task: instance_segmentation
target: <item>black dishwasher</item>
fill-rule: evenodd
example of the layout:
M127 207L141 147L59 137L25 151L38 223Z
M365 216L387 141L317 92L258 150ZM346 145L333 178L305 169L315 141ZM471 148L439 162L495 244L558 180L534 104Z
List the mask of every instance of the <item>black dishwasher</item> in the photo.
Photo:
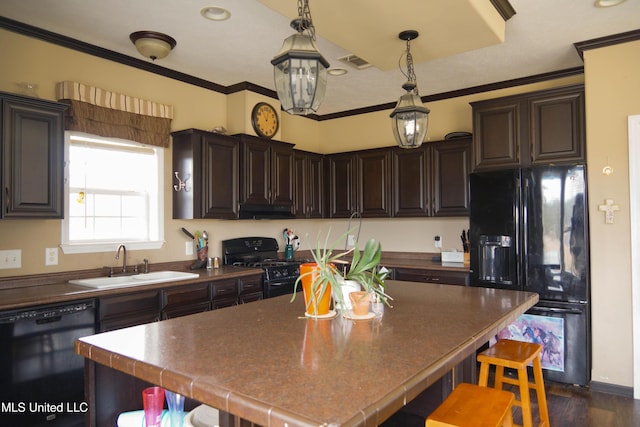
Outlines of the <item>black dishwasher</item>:
M74 353L74 343L77 338L95 333L95 300L84 300L54 305L46 305L25 309L0 312L0 426L35 427L40 426L61 427L80 426L84 425L84 413L88 409L84 396L84 358Z

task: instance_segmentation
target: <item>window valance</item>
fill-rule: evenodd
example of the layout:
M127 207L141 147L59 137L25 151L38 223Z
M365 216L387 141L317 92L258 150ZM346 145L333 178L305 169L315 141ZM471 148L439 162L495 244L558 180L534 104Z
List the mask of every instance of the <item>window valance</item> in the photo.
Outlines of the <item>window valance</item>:
M71 81L57 83L56 91L57 99L70 105L66 112L65 123L65 129L108 137L127 139L154 146L168 147L170 140L170 127L173 116L173 106L154 102L117 93Z

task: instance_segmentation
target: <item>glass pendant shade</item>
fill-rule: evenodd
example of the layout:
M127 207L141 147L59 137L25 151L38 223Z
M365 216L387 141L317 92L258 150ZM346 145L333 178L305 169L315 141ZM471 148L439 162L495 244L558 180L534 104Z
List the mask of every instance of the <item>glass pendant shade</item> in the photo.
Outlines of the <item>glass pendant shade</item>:
M419 96L408 90L405 94L400 97L395 108L391 114L393 134L399 147L404 148L415 148L420 147L425 137L428 126L428 115L430 111L428 108L424 107Z
M286 39L279 53L270 61L274 67L274 80L277 93L283 109L290 114L305 115L316 112L324 97L327 81L327 70L330 64L319 52L312 38L306 34L296 33Z

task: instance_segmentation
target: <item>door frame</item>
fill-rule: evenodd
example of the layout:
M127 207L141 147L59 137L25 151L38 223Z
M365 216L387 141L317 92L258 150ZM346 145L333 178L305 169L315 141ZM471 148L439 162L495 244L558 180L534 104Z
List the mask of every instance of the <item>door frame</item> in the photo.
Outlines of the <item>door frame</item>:
M633 369L634 399L640 399L640 115L628 116L629 148L629 174L630 208L631 246L631 268L632 290L633 334Z

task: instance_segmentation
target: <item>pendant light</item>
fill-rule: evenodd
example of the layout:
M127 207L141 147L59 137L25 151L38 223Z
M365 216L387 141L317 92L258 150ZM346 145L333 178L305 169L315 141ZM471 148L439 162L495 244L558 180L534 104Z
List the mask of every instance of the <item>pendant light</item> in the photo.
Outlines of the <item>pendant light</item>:
M289 114L304 115L316 112L323 100L326 87L328 62L317 49L315 42L315 29L313 25L308 0L298 0L298 18L292 21L290 26L298 32L284 40L282 48L271 61L274 68L274 78L276 90L283 109Z
M401 86L407 92L400 97L393 112L390 114L394 136L399 147L404 148L416 148L421 146L427 131L429 109L424 106L418 92L417 84L413 66L413 60L410 51L410 41L417 38L419 33L413 30L408 30L400 33L399 38L406 41L406 50L402 55L406 56L407 72L405 75L400 66L401 72L407 77L407 81Z

